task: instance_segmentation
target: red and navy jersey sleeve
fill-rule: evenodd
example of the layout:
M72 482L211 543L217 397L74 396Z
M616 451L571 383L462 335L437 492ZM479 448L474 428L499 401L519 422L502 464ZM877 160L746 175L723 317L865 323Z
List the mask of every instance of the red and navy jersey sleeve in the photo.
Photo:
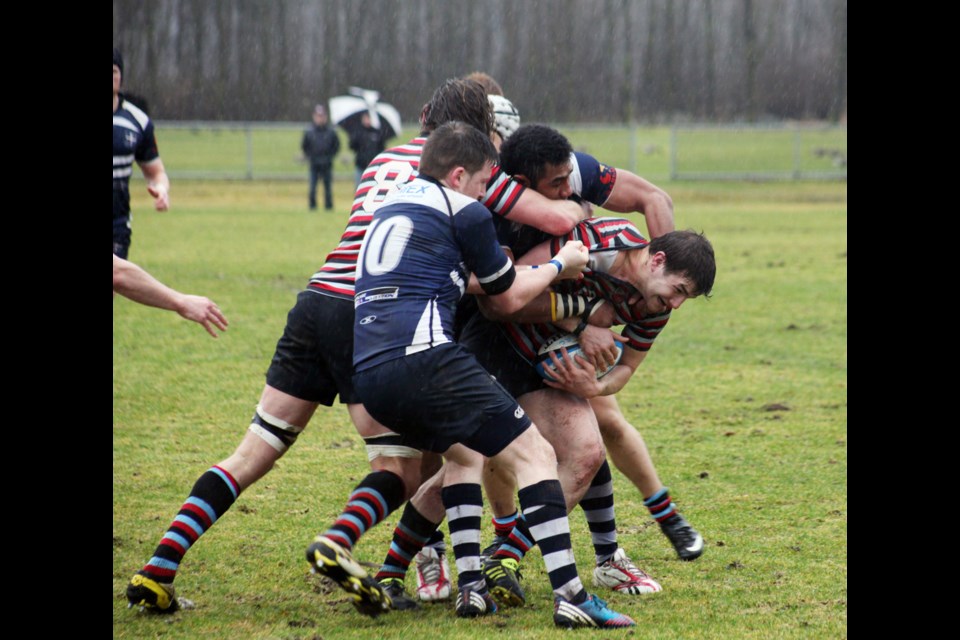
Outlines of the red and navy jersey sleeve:
M573 157L574 170L571 176L571 185L573 189L582 199L595 205L602 207L609 198L617 177L616 168L599 162L596 158L588 154L580 152L574 152Z
M499 166L495 166L487 185L487 190L481 201L491 212L500 217L506 217L510 213L526 187L504 172Z

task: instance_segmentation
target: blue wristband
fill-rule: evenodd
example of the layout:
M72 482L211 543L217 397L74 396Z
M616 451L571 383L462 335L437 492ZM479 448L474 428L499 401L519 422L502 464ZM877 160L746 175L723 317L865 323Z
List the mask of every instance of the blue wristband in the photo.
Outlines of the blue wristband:
M558 272L558 276L564 269L564 266L559 260L555 259L551 259L548 263L553 265L557 268Z

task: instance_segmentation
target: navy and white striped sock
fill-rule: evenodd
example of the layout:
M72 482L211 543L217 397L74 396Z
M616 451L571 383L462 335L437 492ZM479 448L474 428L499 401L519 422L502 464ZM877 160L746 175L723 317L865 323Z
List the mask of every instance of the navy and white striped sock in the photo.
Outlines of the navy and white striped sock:
M586 597L586 593L578 575L571 544L570 531L561 484L558 480L546 480L523 488L518 493L521 508L533 539L540 547L554 594L579 605Z
M614 507L613 485L611 471L608 463L605 459L593 479L589 488L579 502L587 520L598 566L613 556L618 547Z
M458 587L462 590L467 586L482 580L480 560L480 530L482 510L482 491L479 483L462 483L442 488L441 497L446 510L449 532L458 571Z

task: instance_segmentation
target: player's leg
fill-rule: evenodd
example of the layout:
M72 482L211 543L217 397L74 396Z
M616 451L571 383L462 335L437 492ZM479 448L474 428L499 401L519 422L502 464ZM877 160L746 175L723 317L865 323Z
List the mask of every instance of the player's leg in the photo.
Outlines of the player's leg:
M126 592L129 602L157 612L175 611L178 604L172 584L185 554L235 502L241 492L266 474L293 443L309 421L319 403L330 406L337 395L338 388L327 361L326 336L337 326L343 326L352 338L352 303L303 291L288 314L285 329L278 342L266 376L266 385L243 440L233 454L200 476L147 564L131 580ZM346 345L336 340L341 352L333 354L341 360L352 358L352 340Z
M516 475L520 505L533 540L540 548L555 597L554 621L559 627L618 627L635 626L634 621L628 617L610 610L602 600L585 592L578 574L571 543L566 504L556 468L556 458L551 446L534 427L526 429L493 458Z
M604 459L603 445L591 407L587 401L562 391L551 389L541 389L521 395L519 403L539 427L542 435L553 447L558 463L558 475L564 495L568 512L580 500ZM501 604L518 607L524 603L525 596L519 582L520 577L519 564L533 542L524 517L519 517L505 540L489 555L484 564L484 573L489 587ZM485 473L485 481L495 477L497 481L486 486L491 505L507 504L506 489L509 485L509 474L500 471L492 460L486 467L494 473ZM509 519L515 508L505 513L492 506L494 518Z
M158 612L173 612L180 605L174 594L173 583L184 555L231 507L241 492L265 475L293 443L314 414L317 403L297 398L266 385L252 421L240 444L232 455L213 466L200 476L149 560L132 578L127 589L127 597L131 606L136 605Z
M458 444L450 447L444 454L446 461L443 480L442 499L446 511L458 574L458 591L455 608L457 617L477 617L495 612L497 608L487 588L482 574L479 556L480 550L480 525L483 502L480 482L484 458L477 452Z
M588 523L595 552L596 564L593 574L594 585L606 587L622 594L635 595L660 592L662 588L658 582L635 565L623 549L619 547L617 539L612 476L608 462L604 461L580 503Z
M615 396L604 396L591 399L591 404L597 417L600 430L607 448L608 454L614 464L641 492L645 504L670 541L679 557L684 560L694 560L703 553L703 538L689 524L677 510L666 487L661 483L644 440L638 430L627 421L620 408Z

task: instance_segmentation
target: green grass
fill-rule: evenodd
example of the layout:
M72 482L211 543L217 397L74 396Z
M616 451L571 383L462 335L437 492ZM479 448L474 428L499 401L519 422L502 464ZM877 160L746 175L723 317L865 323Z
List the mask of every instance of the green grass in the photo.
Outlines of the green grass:
M635 617L640 627L604 636L658 638L834 638L847 636L847 524L846 183L671 183L661 182L675 200L678 227L704 229L716 248L719 269L713 298L684 303L620 398L626 416L643 432L660 473L681 509L707 540L705 555L692 564L678 561L628 481L614 471L620 541L634 559L664 585L664 593L636 598L604 594L613 607ZM271 473L248 491L183 560L177 583L179 594L195 600L198 608L162 618L127 609L123 593L127 580L147 560L199 474L231 453L247 428L263 383L263 375L295 297L342 232L353 187L349 179L337 181L334 213L307 212L304 183L173 182L171 212L153 212L142 184L135 184L132 258L170 286L216 299L230 320L230 329L218 340L172 313L144 307L119 297L114 300L114 409L113 630L115 638L359 638L554 638L561 634L552 627L549 588L538 551L523 563L528 606L478 620L456 620L450 605L433 605L418 613L391 613L374 621L358 615L338 591L328 592L303 561L303 548L338 514L349 491L368 471L364 449L341 405L321 412ZM356 551L361 561L380 563L398 513L366 535ZM578 567L589 586L592 552L584 519L575 511L571 520ZM484 544L492 534L484 518Z

